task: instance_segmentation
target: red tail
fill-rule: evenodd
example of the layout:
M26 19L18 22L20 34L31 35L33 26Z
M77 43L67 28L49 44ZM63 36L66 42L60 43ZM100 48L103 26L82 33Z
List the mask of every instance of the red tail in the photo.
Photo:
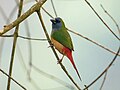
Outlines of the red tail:
M70 49L66 48L65 49L65 53L67 57L68 57L72 64L77 73L78 76L81 81L82 81L78 71L74 62L72 55L72 51Z

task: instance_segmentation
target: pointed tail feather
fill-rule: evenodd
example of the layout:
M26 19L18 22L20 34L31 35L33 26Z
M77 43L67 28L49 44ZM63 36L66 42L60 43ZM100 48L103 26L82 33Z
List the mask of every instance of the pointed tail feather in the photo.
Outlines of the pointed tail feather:
M70 51L67 55L67 56L71 62L74 68L77 73L78 76L81 81L82 81L82 80L78 71L75 64L72 56L72 52Z

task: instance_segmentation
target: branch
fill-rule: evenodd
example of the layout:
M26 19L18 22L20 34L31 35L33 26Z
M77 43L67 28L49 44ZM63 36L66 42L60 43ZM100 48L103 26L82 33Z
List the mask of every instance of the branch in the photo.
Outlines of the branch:
M113 17L106 11L102 5L101 6L104 11L112 20L115 24L118 30L119 35L120 37L120 29L117 23Z
M107 72L106 70L103 81L101 85L100 90L102 90L104 84L107 76Z
M19 38L27 40L40 41L49 41L46 39L34 38L25 36L19 35L18 36ZM14 35L12 34L10 35L3 35L0 37L14 37Z
M47 32L46 28L42 19L42 17L40 11L37 11L38 16L42 25L43 29L48 40L49 45L50 43L51 49L52 49L55 56L56 56L57 60L60 60L55 50L52 45L52 43ZM77 85L73 79L69 74L61 62L60 65L62 69L73 83L77 88L79 90L81 90L79 86Z
M49 41L46 39L34 38L22 36L20 35L18 35L18 37L24 39L29 40L42 41Z
M12 71L14 59L15 52L17 40L18 32L19 28L19 24L18 24L15 29L14 36L13 44L12 51L10 64L9 71L9 76L12 76ZM18 16L19 18L22 12L23 2L23 1L24 0L20 0L19 8L18 12ZM10 90L11 78L8 78L7 89L8 90Z
M49 16L54 19L54 18L46 9L42 7L42 10Z
M22 88L25 90L28 90L18 82L16 81L18 80L16 80L10 76L5 72L1 69L0 70L4 75L5 75L11 79Z
M35 4L27 11L22 15L14 21L8 25L5 25L3 29L1 30L0 31L0 36L9 31L10 30L23 21L29 16L33 13L41 8L41 6L48 0L41 0Z
M57 18L57 13L55 9L55 7L53 1L54 0L51 0L51 2L55 15Z
M104 46L88 38L80 34L69 29L67 30L71 32L72 32L72 33L77 35L87 40L100 47L112 53L112 54L116 54L116 53L108 48L107 48ZM120 56L120 54L117 55Z
M101 74L93 81L85 88L82 90L85 90L89 88L91 86L99 79L104 75L113 64L115 61L120 51L120 46L116 54L111 62Z
M42 7L42 10L49 16L54 19L54 18L46 9ZM39 2L37 0L34 1Z
M95 10L90 3L86 0L85 1L90 7L93 11L98 17L102 22L108 29L120 42L120 39L112 30L105 22Z

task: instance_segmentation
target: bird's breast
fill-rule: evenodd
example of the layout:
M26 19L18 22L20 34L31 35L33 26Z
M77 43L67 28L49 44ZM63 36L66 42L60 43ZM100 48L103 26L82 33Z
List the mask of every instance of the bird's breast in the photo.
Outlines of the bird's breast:
M56 49L62 54L64 54L63 50L64 46L60 43L54 39L52 37L51 40Z

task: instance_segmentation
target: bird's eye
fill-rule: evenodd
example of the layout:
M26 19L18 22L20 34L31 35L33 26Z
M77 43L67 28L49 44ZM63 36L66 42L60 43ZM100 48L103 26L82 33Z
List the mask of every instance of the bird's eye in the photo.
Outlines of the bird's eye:
M56 19L56 23L60 23L60 21Z

